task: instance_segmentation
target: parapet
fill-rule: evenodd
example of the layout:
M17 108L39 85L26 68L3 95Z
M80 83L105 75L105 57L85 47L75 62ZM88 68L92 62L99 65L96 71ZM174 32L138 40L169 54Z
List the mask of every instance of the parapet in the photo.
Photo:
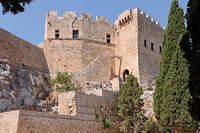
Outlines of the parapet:
M136 9L128 10L125 11L119 15L117 20L115 21L115 25L123 26L124 25L127 23L130 23L128 22L133 20L133 14L137 14L143 16L148 20L155 24L156 25L160 26L160 23L153 18L149 15L147 14L143 11L138 8L134 8Z
M76 13L71 11L69 12L64 12L63 16L66 18L75 17L76 17Z
M149 15L144 12L145 11L140 11L139 14L143 16L155 24L160 26L160 23L153 18Z
M58 12L56 11L50 11L46 14L49 16L58 16Z
M73 18L78 17L76 18L83 21L98 22L102 22L109 23L108 19L106 17L100 16L96 16L96 20L93 20L93 17L90 13L82 12L80 16L76 16L78 15L76 13L72 11L66 12L64 12L62 16L59 16L57 11L49 11L47 14L48 17L57 17L58 19L69 18Z

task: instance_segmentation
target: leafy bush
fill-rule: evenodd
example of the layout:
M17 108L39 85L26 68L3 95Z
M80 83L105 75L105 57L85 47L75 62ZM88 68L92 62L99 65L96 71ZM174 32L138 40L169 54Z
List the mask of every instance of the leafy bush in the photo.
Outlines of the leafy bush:
M146 121L145 126L146 133L161 133L161 128L158 124L153 118L150 118Z
M74 75L71 74L67 72L57 72L56 77L54 79L50 80L50 84L53 85L53 90L56 92L63 93L61 92L66 92L70 91L77 90L77 88L73 82Z
M102 120L104 127L105 128L111 128L112 126L112 125L109 118L105 116L104 116Z

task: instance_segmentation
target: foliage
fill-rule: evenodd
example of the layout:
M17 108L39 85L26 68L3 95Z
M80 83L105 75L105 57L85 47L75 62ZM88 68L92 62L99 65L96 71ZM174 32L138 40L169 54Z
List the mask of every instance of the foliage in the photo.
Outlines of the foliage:
M26 4L30 4L33 0L0 0L0 2L3 8L3 12L4 14L8 12L10 12L14 14L16 14L20 12L24 12L24 6L25 8Z
M50 84L54 86L53 87L54 91L61 93L63 92L72 91L77 89L74 83L73 82L73 77L74 77L73 75L68 73L69 72L62 72L64 73L60 72L57 72L56 77L57 78L55 78L51 80L50 79Z
M200 121L200 99L200 74L199 76L200 70L200 30L200 1L198 0L189 0L188 4L187 15L186 14L187 22L187 30L189 34L191 44L190 63L191 64L190 69L191 76L190 85L190 89L192 97L191 110L191 112L193 116L193 118L199 121Z
M104 116L102 120L104 127L105 128L111 128L112 126L112 125L109 118L105 116Z
M172 57L174 54L178 40L185 30L184 19L184 14L183 9L180 8L178 2L178 0L173 0L172 2L170 11L168 19L168 24L164 35L163 48L164 46L162 53L161 58L158 75L157 75L155 87L155 92L153 97L154 101L154 109L155 115L158 121L162 123L163 122L161 118L164 111L166 107L165 106L163 102L166 97L164 92L166 92L168 88L166 88L166 81L167 83L166 76L167 74L171 63Z
M145 126L146 133L161 133L161 128L158 124L153 118L150 118L146 121Z
M178 44L172 59L170 67L166 77L166 81L164 93L165 97L163 100L163 105L165 108L160 116L162 124L166 126L175 127L184 127L188 128L192 126L193 122L193 120L190 114L189 109L189 103L191 99L190 91L189 86L189 64L186 58L185 51L183 48L185 48L185 45L188 45L186 35L183 35L180 40Z
M142 109L143 105L144 104L142 98L141 100L141 95L143 94L142 90L139 86L139 84L136 78L131 74L127 77L127 80L120 90L118 100L118 109L117 113L120 118L122 118L121 127L122 131L133 130L134 128L135 132L139 133L143 131L146 118L145 116L144 118L144 113Z

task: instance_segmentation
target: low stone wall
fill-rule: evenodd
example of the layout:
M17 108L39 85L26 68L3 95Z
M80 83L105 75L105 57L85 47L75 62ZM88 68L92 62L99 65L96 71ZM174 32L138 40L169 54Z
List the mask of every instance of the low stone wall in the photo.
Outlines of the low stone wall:
M17 133L17 128L19 116L19 111L10 111L12 112L1 113L0 116L0 133Z
M19 110L21 111L14 111L0 114L0 132L3 133L119 133L119 132L118 128L108 129L104 129L103 125L101 121L96 121L80 119L76 117L53 114L43 113L39 112L25 111Z
M105 90L99 89L87 93L90 93L88 94L73 91L71 92L63 93L59 94L58 99L58 113L64 115L75 116L80 119L89 120L96 120L101 121L103 117L108 117L111 121L111 123L115 126L117 125L117 121L118 117L117 117L115 112L116 112L117 97L118 93L116 92Z

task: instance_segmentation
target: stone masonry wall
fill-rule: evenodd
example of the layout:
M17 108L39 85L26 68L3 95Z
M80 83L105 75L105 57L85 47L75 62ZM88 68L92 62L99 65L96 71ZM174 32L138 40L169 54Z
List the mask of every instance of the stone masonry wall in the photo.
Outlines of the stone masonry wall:
M58 109L58 113L63 115L67 115L74 116L77 118L81 119L85 119L101 121L103 117L108 117L111 121L112 124L114 128L119 126L119 123L115 123L118 121L118 116L117 118L115 111L116 113L117 95L119 95L115 92L110 91L106 90L99 89L87 93L90 93L88 94L77 92L75 92L61 93L58 98L58 104L59 102Z
M18 129L16 133L47 133L45 132L52 133L119 133L119 130L113 129L104 129L101 121L94 121L86 119L81 119L71 116L66 116L54 114L43 113L26 111L20 111L19 116ZM12 132L7 132L10 133Z
M114 44L110 44L99 42L81 39L75 39L77 40L71 39L63 39L65 40L60 39L56 40L55 39L53 40L49 40L45 41L43 45L43 49L47 62L51 76L54 76L57 71L62 71L60 72L66 71L71 72L75 74L79 72L89 64L97 57L102 54L109 55L113 55L114 53Z
M88 65L85 68L75 75L75 79L79 85L83 87L82 91L88 91L86 87L87 83L92 82L96 82L101 83L111 79L111 68L112 64L111 61L111 57L107 55L100 55L95 59Z
M127 10L118 16L118 18L116 22L117 27L116 36L116 55L122 57L122 61L120 73L120 74L123 79L123 74L125 70L128 70L130 74L132 72L139 80L139 73L138 54L138 18L137 20L138 14L137 15L138 9L133 9L135 10Z
M159 22L158 22L142 11L139 10L138 19L138 31L139 35L138 40L138 56L139 66L139 70L141 85L144 89L146 88L154 86L154 84L157 72L158 72L158 68L160 60L161 50L163 41L164 31L159 24ZM144 46L144 40L146 40L146 46ZM151 46L153 43L153 49L152 51Z
M0 116L0 133L17 133L18 122L19 118L19 111L10 111L12 112L1 113Z
M37 110L38 104L48 93L50 89L48 85L48 81L49 77L48 69L45 58L43 52L40 48L36 47L4 30L0 29L0 112L21 109Z
M79 32L79 38L84 39L94 40L95 41L106 42L107 34L109 34L111 39L111 43L115 42L114 41L114 25L110 24L109 24L108 20L104 17L97 16L95 21L90 14L86 13L82 13L81 16L77 16L76 13L72 12L66 12L62 15L64 16L59 16L57 12L55 11L51 11L47 13L45 28L45 40L51 39L55 38L55 30L59 30L59 38L63 39L70 38L72 39L73 30L78 30Z
M39 48L23 40L8 32L2 29L0 29L0 58L5 58L11 61L12 66L16 67L19 65L27 66L28 67L38 69L44 71L45 69L49 70L48 69L44 55L42 50Z

